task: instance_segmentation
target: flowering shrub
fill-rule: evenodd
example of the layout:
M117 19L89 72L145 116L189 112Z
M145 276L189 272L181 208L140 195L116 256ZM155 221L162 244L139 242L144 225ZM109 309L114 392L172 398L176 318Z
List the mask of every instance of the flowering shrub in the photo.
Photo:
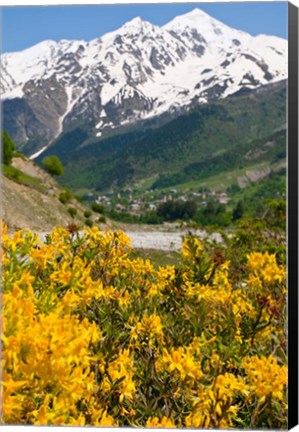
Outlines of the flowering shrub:
M225 428L287 428L286 386L287 382L286 356L285 267L277 263L275 255L268 252L252 252L243 258L242 274L237 278L230 271L230 264L219 250L211 254L197 238L188 236L183 243L181 265L155 268L149 260L132 259L129 239L124 233L102 232L94 227L79 235L74 229L55 228L43 243L34 233L18 231L10 238L3 226L2 253L3 283L3 329L1 337L3 349L3 424L174 427Z

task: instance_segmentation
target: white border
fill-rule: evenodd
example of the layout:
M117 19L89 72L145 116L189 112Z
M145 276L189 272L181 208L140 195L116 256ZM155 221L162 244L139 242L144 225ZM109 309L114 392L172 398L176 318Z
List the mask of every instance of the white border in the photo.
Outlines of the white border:
M137 4L144 3L148 4L169 3L201 3L201 1L197 0L150 0L115 0L117 1L109 0L88 0L85 2L82 0L33 0L29 1L15 0L0 0L0 7L5 6L11 7L16 6L49 6L72 5L98 5L103 4L107 5L120 4ZM70 427L66 426L62 427L58 427L20 426L1 426L1 432L13 432L17 431L38 432L52 431L55 432L66 432L69 430L87 432L88 429L98 429L104 432L110 432L115 428L79 427ZM149 428L130 428L122 427L121 429L123 430L144 432L154 430ZM203 0L202 3L240 2L241 0ZM286 0L261 0L264 2L281 2ZM299 0L293 0L290 2L299 8ZM198 432L200 429L180 429L190 432ZM179 429L164 429L168 432L176 431ZM299 432L299 426L297 426L291 430ZM253 1L249 0L242 0L244 2ZM261 2L258 0L253 0L255 2ZM213 431L211 428L209 431ZM157 429L158 431L162 429Z
M143 3L147 4L170 3L198 3L235 2L252 2L252 0L217 0L219 1L211 0L206 0L202 1L196 0L190 0L186 1L182 0L147 0L149 1L141 0L115 0L117 1L109 0L88 0L85 2L81 0L29 0L25 1L19 0L0 0L0 6L36 6L43 5L47 6L72 5L96 5L103 4L107 5L122 4L138 4ZM288 3L284 0L253 0L255 2L283 2ZM299 0L293 0L292 3L299 7Z

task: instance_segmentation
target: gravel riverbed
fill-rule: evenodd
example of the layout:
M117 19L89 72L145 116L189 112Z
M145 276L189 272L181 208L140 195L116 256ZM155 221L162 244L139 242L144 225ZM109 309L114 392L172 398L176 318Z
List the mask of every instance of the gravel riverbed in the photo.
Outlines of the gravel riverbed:
M181 249L183 237L186 235L186 231L180 230L172 231L174 232L169 231L155 230L157 231L142 230L138 231L134 230L130 230L124 229L125 234L129 236L133 248L142 249L162 250L167 251L178 251ZM208 234L204 231L196 230L198 231L193 232L195 235L202 239L206 238ZM218 242L221 242L221 236L219 233L215 233L210 235L212 239ZM44 241L47 233L40 233L40 237L42 241Z
M152 249L170 251L177 251L181 250L182 240L186 233L185 231L168 232L154 231L150 232L144 231L137 232L131 231L124 231L130 237L132 246L135 248L144 249ZM200 238L204 238L208 235L203 231L197 231L195 234ZM217 242L221 242L221 235L215 232L212 236Z

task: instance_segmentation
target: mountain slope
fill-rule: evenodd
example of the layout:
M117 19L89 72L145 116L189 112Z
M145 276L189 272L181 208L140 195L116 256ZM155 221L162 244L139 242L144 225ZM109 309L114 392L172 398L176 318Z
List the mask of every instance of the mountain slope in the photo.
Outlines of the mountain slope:
M65 167L65 174L62 180L74 188L84 188L102 190L129 185L133 187L141 181L150 180L154 183L162 172L164 180L169 179L168 184L174 184L194 178L201 178L242 165L254 164L264 158L270 161L285 149L286 101L286 82L279 82L239 96L232 96L220 101L202 105L158 128L149 128L145 123L143 128L100 141L95 141L87 146L83 145L86 137L80 128L66 134L41 155L40 160L44 155L55 153L62 159ZM263 145L272 139L278 144L263 150ZM159 184L165 186L165 182Z
M26 154L31 155L42 150L61 136L77 127L81 127L86 135L86 140L101 139L143 120L169 113L175 116L187 111L193 106L228 96L245 88L252 89L287 78L287 41L275 37L262 35L254 37L241 31L230 28L198 9L191 12L176 18L161 28L144 21L137 17L117 30L92 41L46 41L21 52L1 55L2 72L1 91L4 100L3 107L4 127Z
M68 224L76 224L80 226L84 225L84 212L87 208L72 197L66 206L60 202L59 197L64 190L52 177L31 161L25 158L17 157L13 159L13 168L17 169L19 175L16 179L6 175L5 172L11 168L3 166L3 172L1 181L2 185L1 204L2 214L2 218L11 232L21 229L43 232L51 231L54 226L60 226L67 227ZM67 210L69 207L76 208L77 214L71 217ZM21 181L23 177L26 181ZM14 171L14 177L16 176Z

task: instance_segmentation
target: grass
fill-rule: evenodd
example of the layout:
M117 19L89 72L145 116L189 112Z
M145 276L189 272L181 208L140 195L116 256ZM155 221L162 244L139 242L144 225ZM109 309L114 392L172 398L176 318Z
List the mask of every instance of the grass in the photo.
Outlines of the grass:
M13 157L16 158L20 158L24 160L26 160L26 158L21 152L15 151L14 150Z
M40 179L31 176L12 166L9 166L2 164L2 173L8 178L20 184L30 186L39 191L43 193L47 190L46 189L41 183Z
M204 179L196 180L172 186L164 189L165 190L169 190L174 188L179 191L185 191L185 190L205 188L219 192L225 191L229 187L237 183L238 177L245 176L247 171L257 170L265 168L269 166L269 162L263 162L230 171L221 173L217 175ZM248 184L250 181L248 178Z
M240 200L247 201L252 201L256 200L261 201L277 197L285 196L286 192L286 178L285 174L276 173L274 172L271 177L267 177L261 180L260 182L252 183L247 187L236 192L232 199L232 203L236 203Z
M231 186L238 183L238 177L245 176L247 171L257 170L265 168L271 164L267 161L262 162L246 166L242 168L237 168L233 170L224 172L204 179L195 180L184 183L173 185L159 189L165 191L170 191L171 189L175 189L178 191L183 192L187 190L197 190L203 188L217 191L218 192L224 192ZM134 187L140 192L150 188L155 181L158 176L153 176L141 181L135 183ZM248 185L253 184L248 178Z
M134 249L131 255L132 259L138 257L144 259L149 259L156 267L170 265L179 265L181 258L180 252L151 249L134 248Z
M134 189L135 188L140 191L144 191L151 188L152 184L157 180L158 175L154 175L154 176L149 177L143 180L136 181L134 185Z
M91 192L95 194L93 195L100 194L91 189L85 188L75 188L71 190L74 191L72 192L78 196L82 197L82 196L86 195Z

